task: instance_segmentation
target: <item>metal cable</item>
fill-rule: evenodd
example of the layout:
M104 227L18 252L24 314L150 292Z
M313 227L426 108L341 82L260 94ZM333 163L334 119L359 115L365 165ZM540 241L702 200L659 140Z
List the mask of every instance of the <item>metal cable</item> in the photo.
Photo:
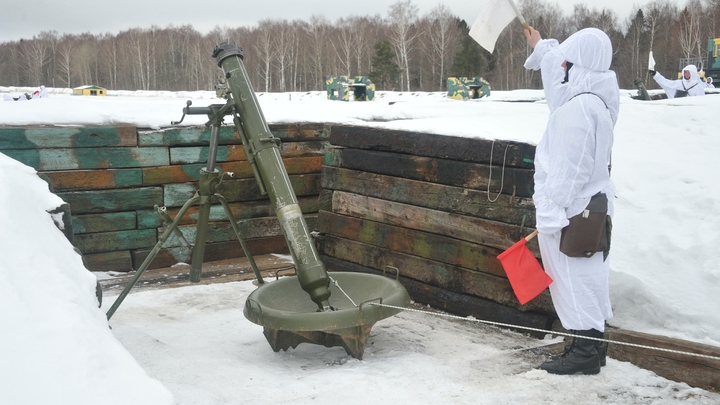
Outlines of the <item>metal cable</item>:
M493 203L497 201L501 194L504 187L504 177L506 162L506 157L508 148L510 143L507 143L505 149L502 168L501 177L501 186L499 191L497 195L494 199L491 199L490 194L490 186L492 179L492 162L495 140L493 140L491 147L490 161L489 168L489 177L487 187L487 195L488 201Z
M340 286L336 280L331 277L329 277L329 279L345 296L350 300L353 305L353 306L357 307L357 305L350 297Z
M616 341L600 338L588 337L575 335L563 332L551 331L529 327L490 321L473 318L464 317L441 313L437 313L415 309L371 302L369 305L373 305L414 312L467 321L472 321L489 325L520 329L531 331L563 336L578 338L622 345L633 347L691 356L720 361L720 357L700 354L656 347L624 342Z

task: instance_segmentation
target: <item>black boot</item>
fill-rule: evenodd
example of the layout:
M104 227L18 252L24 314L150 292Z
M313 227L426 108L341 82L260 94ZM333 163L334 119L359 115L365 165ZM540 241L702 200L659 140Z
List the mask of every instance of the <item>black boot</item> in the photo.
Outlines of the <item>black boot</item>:
M593 340L582 339L581 336L590 337L598 337L597 334L602 332L592 329L588 330L575 331L576 336L568 349L558 358L552 361L543 363L540 368L552 374L574 374L580 372L584 374L598 374L600 371L600 358L596 347L596 343L600 343Z
M600 366L602 367L606 366L606 355L607 343L605 342L595 341L596 345L596 349L598 353L600 361ZM590 329L596 333L593 337L604 339L604 333L594 329ZM564 353L568 352L572 345L566 345L564 348Z
M606 352L607 344L606 342L594 341L596 345L596 349L598 353L601 367L606 366ZM596 333L593 337L601 339L604 339L604 333L594 329L590 330Z

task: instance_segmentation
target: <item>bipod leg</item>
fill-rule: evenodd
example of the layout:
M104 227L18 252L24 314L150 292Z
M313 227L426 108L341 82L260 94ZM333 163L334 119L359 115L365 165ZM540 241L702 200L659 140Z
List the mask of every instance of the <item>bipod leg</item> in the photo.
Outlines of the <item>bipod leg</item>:
M223 196L219 194L215 194L215 198L221 203L230 222L237 238L240 243L243 250L251 266L259 284L264 284L264 281L257 266L251 253L244 239L241 235L239 227L235 218L226 200Z
M191 206L201 199L197 194L186 202L176 216L170 225L163 233L156 244L138 269L128 285L122 291L106 314L108 321L110 319L121 304L130 291L134 286L165 243L169 237L176 229L180 221L189 208Z

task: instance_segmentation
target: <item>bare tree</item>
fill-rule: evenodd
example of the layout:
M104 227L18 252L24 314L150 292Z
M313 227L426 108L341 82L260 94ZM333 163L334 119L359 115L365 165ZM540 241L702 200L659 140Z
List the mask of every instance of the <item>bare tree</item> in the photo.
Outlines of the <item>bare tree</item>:
M400 67L404 74L401 78L401 89L404 85L406 91L410 91L410 66L409 57L414 41L419 34L413 25L417 22L418 8L413 4L411 0L400 0L390 6L389 16L388 19L390 39L396 54Z
M425 26L426 30L425 33L429 39L431 60L432 64L438 66L437 79L438 89L443 90L446 85L446 73L447 67L451 62L449 61L452 56L452 50L451 45L457 37L458 33L456 20L455 16L451 13L449 8L440 4L432 10L428 16L428 22Z
M703 11L702 6L699 0L689 0L680 15L680 30L679 39L683 54L685 58L690 58L694 56L703 56L703 43L701 23Z

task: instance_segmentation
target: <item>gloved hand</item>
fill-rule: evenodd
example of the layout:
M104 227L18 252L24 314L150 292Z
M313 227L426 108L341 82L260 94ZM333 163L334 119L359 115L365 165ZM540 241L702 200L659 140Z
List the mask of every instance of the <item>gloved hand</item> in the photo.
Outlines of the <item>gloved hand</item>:
M648 71L651 76L654 76L656 73L656 71L654 70L649 69Z

